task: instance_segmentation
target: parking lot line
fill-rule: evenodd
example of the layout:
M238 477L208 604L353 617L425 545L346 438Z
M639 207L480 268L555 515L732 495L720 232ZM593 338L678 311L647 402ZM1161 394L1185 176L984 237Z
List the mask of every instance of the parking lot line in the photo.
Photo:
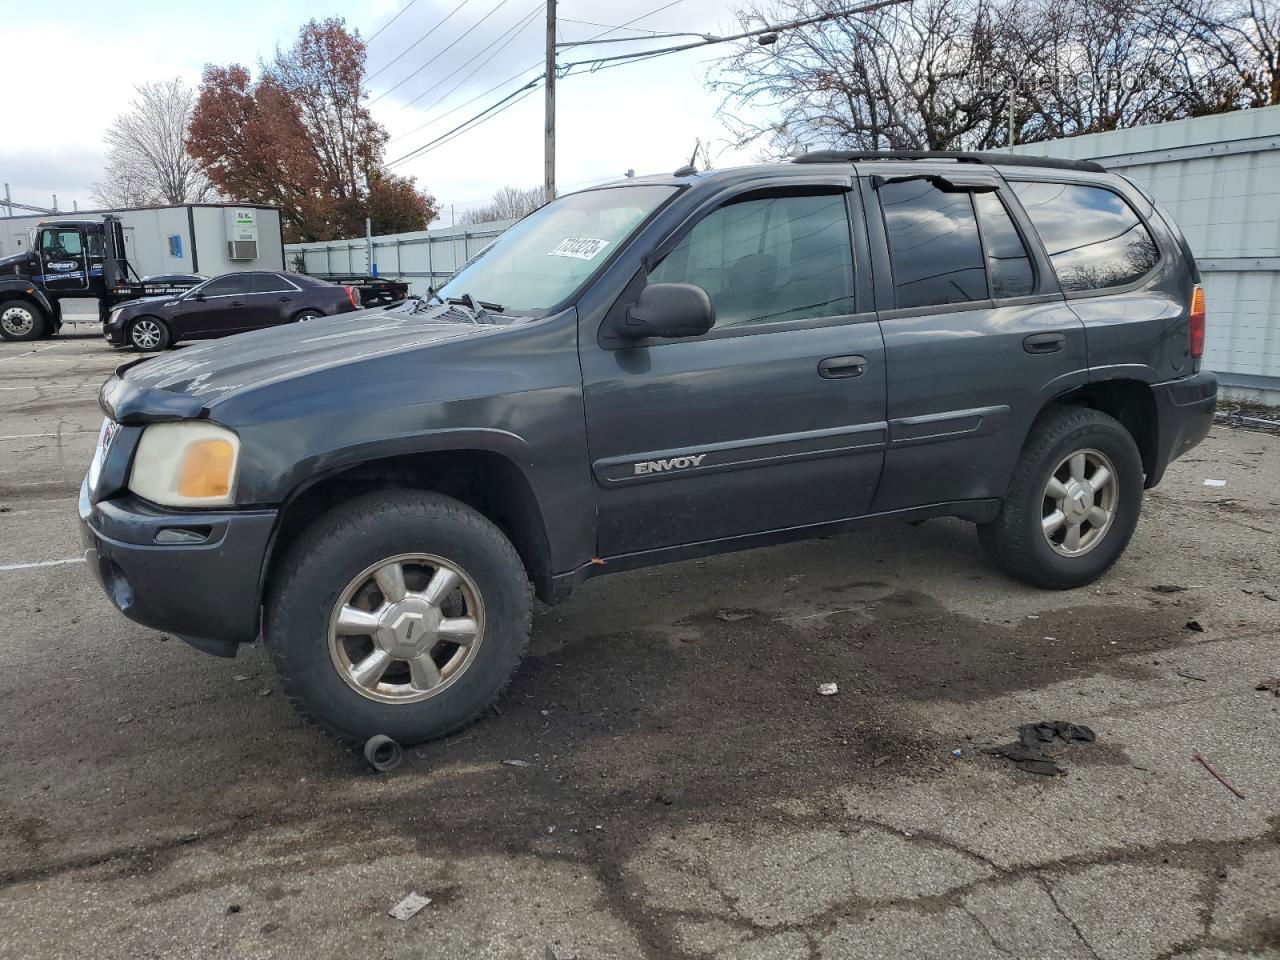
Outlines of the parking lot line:
M76 557L46 561L0 565L0 572L57 566L85 562L85 557Z
M57 433L42 433L19 435L0 436L0 441L42 438L61 437L99 432L96 430L70 430Z

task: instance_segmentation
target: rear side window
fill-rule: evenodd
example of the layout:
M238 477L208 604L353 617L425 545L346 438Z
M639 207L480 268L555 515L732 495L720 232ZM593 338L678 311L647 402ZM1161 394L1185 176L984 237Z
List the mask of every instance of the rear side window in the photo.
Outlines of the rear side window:
M882 183L878 191L888 238L897 307L906 308L984 300L988 298L987 280L982 247L973 205L968 192L944 192L925 180Z
M853 260L844 193L829 194L761 196L720 207L698 222L650 274L647 282L684 282L703 287L715 305L716 327L842 315L854 313Z
M1031 295L1034 288L1034 274L1027 250L1021 237L1002 202L995 193L974 193L973 199L981 225L990 280L992 298L1000 299Z
M1013 182L1013 187L1043 242L1064 291L1073 292L1096 290L1125 285L1139 279L1154 267L1160 257L1155 241L1130 205L1118 193L1099 187L1059 183Z
M275 274L255 274L253 281L255 293L293 292L294 286Z

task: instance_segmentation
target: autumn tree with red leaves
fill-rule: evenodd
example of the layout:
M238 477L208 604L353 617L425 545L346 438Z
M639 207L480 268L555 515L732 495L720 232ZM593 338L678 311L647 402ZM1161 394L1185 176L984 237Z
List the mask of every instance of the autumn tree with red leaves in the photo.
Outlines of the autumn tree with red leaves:
M365 217L372 217L377 232L386 233L423 229L439 214L436 199L416 187L413 178L391 175L381 168L388 133L373 119L365 103L365 45L338 17L304 24L294 45L261 64L257 81L243 65L206 66L188 133L188 148L221 194L240 200L280 206L287 242L330 240L362 235Z

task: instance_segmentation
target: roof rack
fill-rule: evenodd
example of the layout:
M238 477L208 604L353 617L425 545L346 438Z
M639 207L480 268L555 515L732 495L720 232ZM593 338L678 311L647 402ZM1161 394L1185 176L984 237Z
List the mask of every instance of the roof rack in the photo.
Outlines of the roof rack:
M1105 173L1107 169L1094 161L1020 155L1008 153L957 151L862 151L820 150L803 154L793 159L795 163L849 162L868 160L917 160L948 159L963 163L979 163L995 165L1015 165L1069 170L1094 173Z

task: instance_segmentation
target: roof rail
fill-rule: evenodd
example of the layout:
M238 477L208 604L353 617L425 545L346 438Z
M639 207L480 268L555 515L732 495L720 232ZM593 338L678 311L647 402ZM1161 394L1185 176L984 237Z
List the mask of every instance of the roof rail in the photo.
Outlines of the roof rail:
M849 162L867 160L915 160L948 159L963 163L979 163L995 165L1013 165L1059 169L1096 173L1106 173L1106 168L1094 161L1020 155L1008 153L957 151L894 151L820 150L803 154L793 159L795 163Z

